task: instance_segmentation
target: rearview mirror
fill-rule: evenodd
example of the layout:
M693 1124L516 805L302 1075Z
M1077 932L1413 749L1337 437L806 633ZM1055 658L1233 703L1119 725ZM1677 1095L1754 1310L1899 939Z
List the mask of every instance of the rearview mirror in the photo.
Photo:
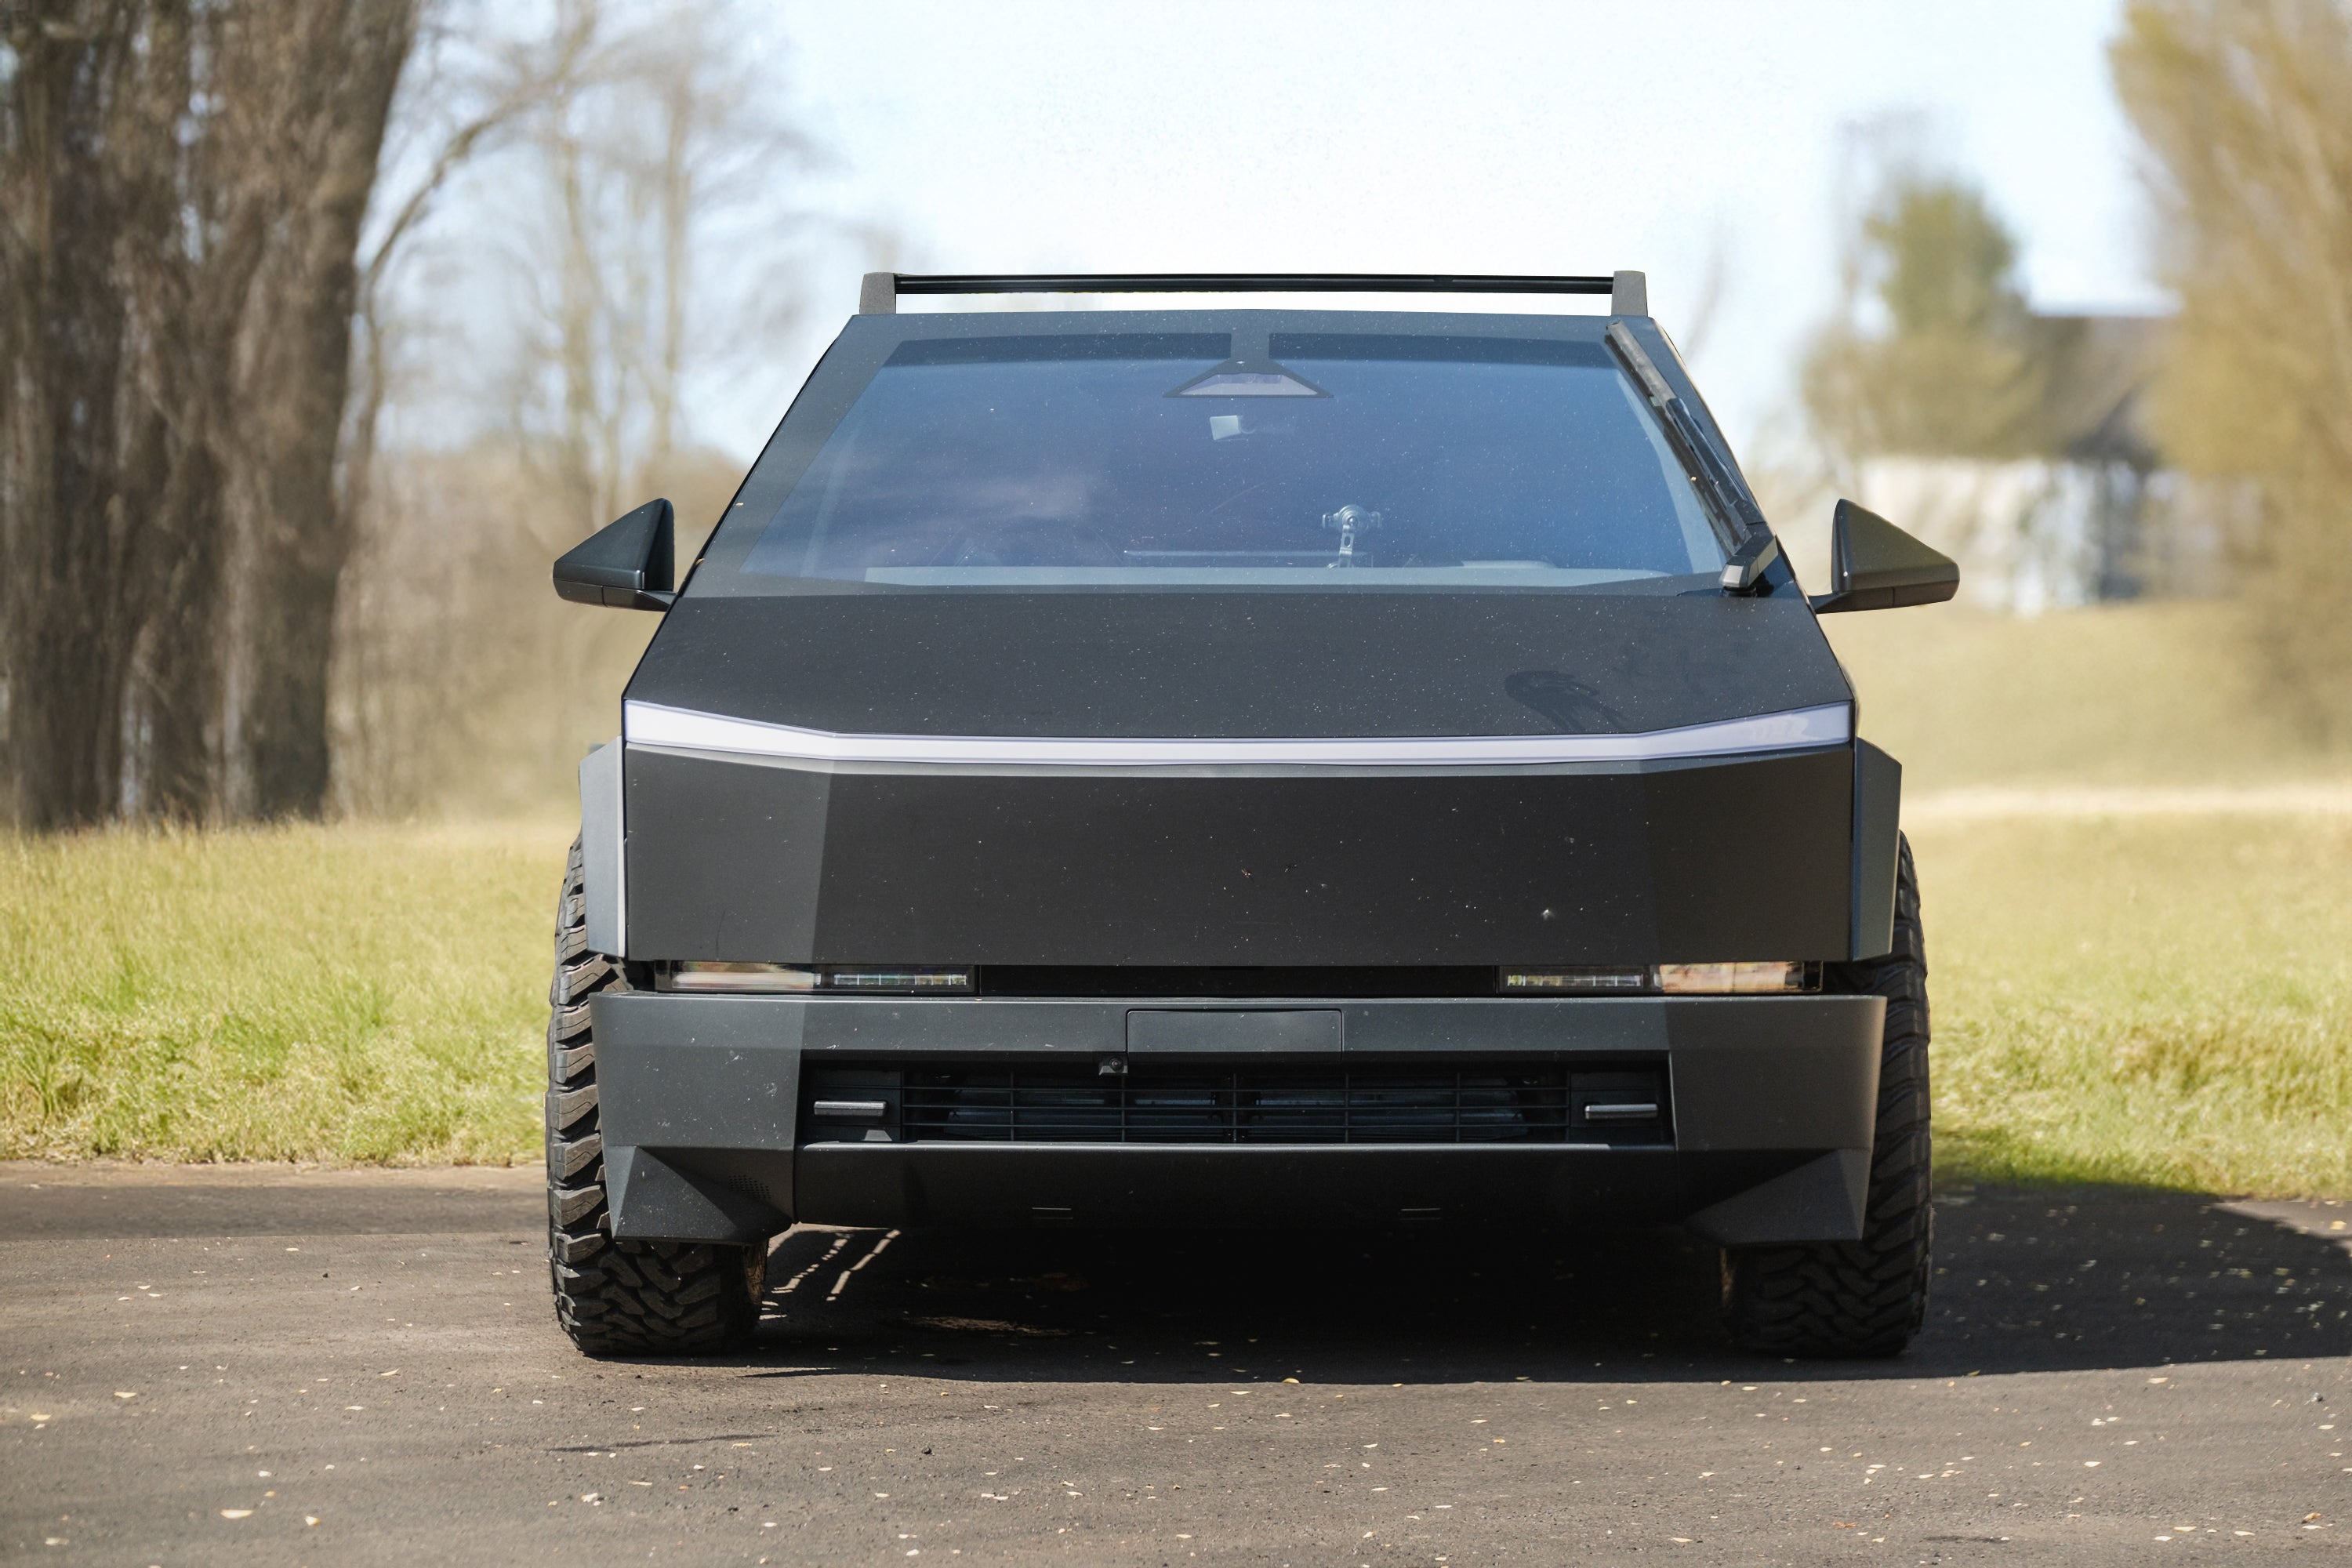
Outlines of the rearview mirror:
M569 601L615 607L667 610L674 600L674 510L666 498L646 503L604 528L556 560L552 577L559 595Z
M1840 500L1833 517L1830 593L1808 599L1817 614L1880 609L1942 602L1953 598L1960 581L1958 563L1877 515L1847 500Z

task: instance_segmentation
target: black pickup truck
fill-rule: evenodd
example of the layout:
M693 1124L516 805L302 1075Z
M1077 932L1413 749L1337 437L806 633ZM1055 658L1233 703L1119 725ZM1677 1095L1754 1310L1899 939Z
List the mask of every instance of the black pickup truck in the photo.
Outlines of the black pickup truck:
M562 1325L592 1354L669 1353L739 1344L755 1331L769 1241L796 1221L887 1226L1685 1226L1723 1247L1725 1321L1737 1342L1774 1354L1890 1355L1917 1331L1931 1268L1926 966L1895 762L1857 736L1855 696L1815 616L1949 598L1958 569L1879 518L1841 502L1829 592L1807 599L1633 272L1597 278L875 277L678 586L667 501L638 508L556 563L565 597L664 615L624 695L618 738L582 763L583 825L560 904L547 1116L553 1287ZM1184 293L1372 290L1609 294L1608 315L1296 309L900 313L899 295L1051 290Z

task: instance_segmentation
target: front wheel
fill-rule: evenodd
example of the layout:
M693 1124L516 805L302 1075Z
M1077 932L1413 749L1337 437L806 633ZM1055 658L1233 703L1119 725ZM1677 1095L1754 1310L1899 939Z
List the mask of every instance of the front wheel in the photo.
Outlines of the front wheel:
M1743 1348L1789 1357L1887 1357L1903 1352L1923 1326L1931 1271L1931 1136L1928 1058L1929 1019L1920 906L1908 839L1899 850L1893 952L1880 959L1832 966L1832 988L1846 994L1884 995L1887 1002L1864 1231L1858 1241L1772 1245L1723 1249L1723 1307L1728 1333Z
M746 1343L754 1336L764 1285L766 1247L616 1240L610 1237L589 1001L596 994L627 987L614 961L587 950L582 844L574 838L558 911L549 1037L549 1089L546 1103L551 1269L558 1320L578 1348L594 1356L715 1352Z

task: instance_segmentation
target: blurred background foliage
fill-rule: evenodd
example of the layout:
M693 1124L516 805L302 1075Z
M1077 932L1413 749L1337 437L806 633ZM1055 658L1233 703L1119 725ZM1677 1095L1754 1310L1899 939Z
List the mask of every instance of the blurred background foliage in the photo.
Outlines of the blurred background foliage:
M2121 97L2146 145L2161 277L2178 300L2152 394L2151 426L2159 443L2186 471L2242 488L2252 502L2238 539L2250 627L2283 693L2337 734L2352 724L2352 11L2329 0L2269 0L2262 4L2142 0L2130 7L2113 57Z
M1855 207L1843 268L1843 308L1814 338L1800 374L1817 461L1764 473L1784 515L1815 516L1832 491L1856 496L1949 548L1974 570L1964 598L2008 611L2157 597L2226 599L2236 613L2212 622L2211 660L2254 667L2250 698L2280 710L2320 746L2352 741L2352 14L2336 0L2133 0L2109 46L2114 81L2139 143L2155 271L2177 304L2164 315L2068 315L2036 311L2019 280L2017 239L1972 179L1920 153L1916 124L1900 114L1853 128Z
M1803 393L1810 412L1824 434L1845 452L2006 457L2039 450L2037 421L2048 366L2017 273L2018 244L1978 189L1959 180L1904 170L1890 174L1854 228L1845 264L1849 314L1825 329L1803 367ZM1857 317L1874 305L1877 320L1867 327Z

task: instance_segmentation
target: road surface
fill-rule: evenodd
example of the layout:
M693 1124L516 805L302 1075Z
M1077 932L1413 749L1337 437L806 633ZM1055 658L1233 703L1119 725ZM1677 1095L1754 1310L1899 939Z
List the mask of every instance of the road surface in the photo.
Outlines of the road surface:
M1923 1342L1890 1364L1795 1364L1730 1353L1713 1334L1713 1255L1679 1236L1101 1237L1048 1230L986 1237L803 1229L777 1243L759 1351L705 1363L588 1362L559 1334L548 1303L536 1171L359 1171L0 1164L0 1559L67 1564L533 1563L1376 1564L1605 1562L2143 1564L2179 1555L2333 1559L2351 1501L2352 1205L2244 1205L2133 1189L1947 1192L1938 1209L1939 1294Z

